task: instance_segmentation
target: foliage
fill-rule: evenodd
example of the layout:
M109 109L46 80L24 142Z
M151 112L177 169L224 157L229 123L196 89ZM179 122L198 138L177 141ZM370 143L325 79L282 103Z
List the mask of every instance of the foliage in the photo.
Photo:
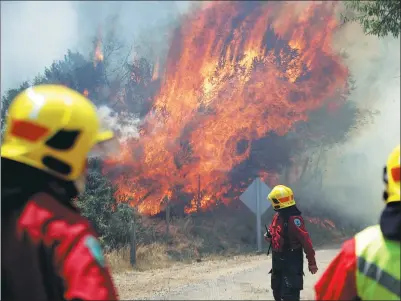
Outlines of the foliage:
M114 197L115 189L110 180L102 175L101 169L103 165L99 159L90 159L88 166L89 170L87 178L86 188L83 194L76 200L76 204L80 209L83 215L89 219L100 237L104 247L108 250L120 248L130 243L134 217L136 226L135 230L138 234L137 243L141 243L145 241L149 242L156 238L152 228L144 226L143 219L136 210L125 203L117 203Z
M120 247L128 243L129 241L131 227L130 222L132 219L133 211L130 207L117 204L114 198L115 189L109 180L101 174L101 161L92 158L89 162L89 170L85 192L80 196L76 202L77 206L81 209L82 213L91 221L95 229L101 237L102 241L106 247Z
M82 54L75 52L69 50L62 61L55 62L49 67L45 68L43 74L36 77L30 82L24 82L16 89L11 89L6 92L2 98L1 115L1 127L3 131L5 126L4 123L8 108L12 100L21 92L32 85L47 84L60 84L65 85L78 91L82 92L86 89L90 92L94 99L96 99L96 91L99 91L99 87L105 84L103 71L100 67L96 68L91 61L88 61Z
M369 1L354 0L350 1L344 1L345 5L349 10L349 14L343 16L344 22L359 22L362 26L366 34L371 35L375 35L379 37L383 37L391 34L396 38L399 36L401 28L401 2L389 0L383 1Z

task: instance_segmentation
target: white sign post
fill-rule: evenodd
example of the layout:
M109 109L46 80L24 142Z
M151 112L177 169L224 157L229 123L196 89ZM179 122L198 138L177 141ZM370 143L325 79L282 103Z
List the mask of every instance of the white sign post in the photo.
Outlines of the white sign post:
M257 248L258 252L262 252L261 221L261 217L265 212L271 205L267 198L267 197L271 190L260 178L256 178L252 183L247 189L240 197L241 201L256 215L256 226Z

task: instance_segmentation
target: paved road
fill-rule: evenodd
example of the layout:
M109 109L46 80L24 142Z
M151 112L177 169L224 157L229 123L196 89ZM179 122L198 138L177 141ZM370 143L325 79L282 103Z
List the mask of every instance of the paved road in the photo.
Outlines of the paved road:
M268 273L271 267L271 257L257 256L240 257L236 259L229 259L223 262L205 262L187 266L174 267L153 272L149 274L134 272L115 278L118 285L121 299L180 300L273 300L270 284L270 277ZM316 255L319 271L316 275L311 275L305 266L304 289L301 294L301 300L313 300L314 296L313 286L321 273L338 251L338 246L322 250L318 250Z

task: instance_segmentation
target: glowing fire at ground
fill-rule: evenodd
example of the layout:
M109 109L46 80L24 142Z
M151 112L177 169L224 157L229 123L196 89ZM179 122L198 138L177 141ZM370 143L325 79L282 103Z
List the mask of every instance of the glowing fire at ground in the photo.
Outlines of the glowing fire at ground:
M306 217L304 218L310 222L310 223L315 224L320 226L332 230L330 229L335 229L336 227L333 221L332 221L328 219L321 219L314 217Z
M308 120L308 113L339 97L339 91L347 90L348 71L332 48L331 43L334 30L337 25L335 18L335 4L328 2L315 3L279 2L256 3L252 2L222 2L218 4L209 3L207 8L196 12L185 20L174 36L164 71L163 84L141 131L140 138L126 141L121 157L109 163L130 167L128 172L115 181L118 187L116 198L121 201L128 201L145 214L157 214L165 205L167 200L173 202L186 197L190 205L185 211L192 212L198 207L207 208L221 202L228 203L238 196L231 193L236 187L231 186L229 174L232 168L247 158L250 152L251 141L266 136L271 131L283 136L292 129L297 122ZM237 143L248 140L248 146L241 153L237 149ZM276 174L262 169L264 179L274 178Z

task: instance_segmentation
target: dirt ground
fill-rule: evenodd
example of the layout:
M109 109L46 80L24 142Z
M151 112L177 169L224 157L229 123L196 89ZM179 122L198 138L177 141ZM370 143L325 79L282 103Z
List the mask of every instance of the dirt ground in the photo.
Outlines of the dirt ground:
M113 274L121 299L126 300L144 299L153 300L202 300L273 300L270 284L270 277L268 273L271 267L271 258L263 254L257 255L240 256L221 260L214 260L190 264L177 264L169 268L140 272L133 271ZM316 275L311 275L305 267L304 289L301 294L301 300L313 300L314 296L313 286L325 268L338 251L339 245L316 251L316 255L319 271Z

